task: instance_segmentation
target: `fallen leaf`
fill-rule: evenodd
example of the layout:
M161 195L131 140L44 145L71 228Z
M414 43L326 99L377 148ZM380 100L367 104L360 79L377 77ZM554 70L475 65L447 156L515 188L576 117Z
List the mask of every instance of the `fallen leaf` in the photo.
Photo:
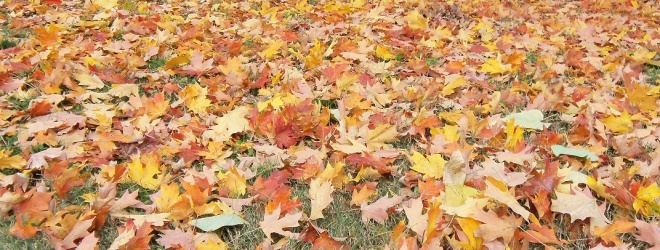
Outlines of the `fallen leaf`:
M311 211L309 217L310 220L316 220L314 219L324 218L322 211L324 209L333 201L332 193L335 189L329 181L324 181L318 178L311 181L310 186L309 193L309 197L311 201Z
M214 231L222 227L229 226L241 225L245 224L245 220L239 216L235 214L222 214L218 215L196 219L190 221L189 224L198 228L206 232Z
M514 120L514 124L521 127L531 129L541 130L545 127L549 127L551 123L546 123L542 122L544 118L543 113L540 111L535 109L533 110L528 110L510 114L502 119L506 122L510 120Z
M298 233L294 233L289 231L285 231L286 228L296 227L300 226L298 221L302 218L302 211L294 214L287 214L280 218L280 213L281 209L278 207L271 213L265 213L263 221L259 222L260 227L266 236L269 242L273 242L270 234L275 233L292 238L297 237Z
M360 209L362 212L362 221L366 223L370 220L373 220L381 224L385 222L388 218L388 214L387 210L392 207L400 203L404 197L395 195L392 197L384 196L374 202L370 204L362 203Z
M598 161L599 157L587 150L579 149L575 149L569 148L559 145L552 145L551 147L553 154L557 156L562 155L567 155L585 158L587 158L592 161Z

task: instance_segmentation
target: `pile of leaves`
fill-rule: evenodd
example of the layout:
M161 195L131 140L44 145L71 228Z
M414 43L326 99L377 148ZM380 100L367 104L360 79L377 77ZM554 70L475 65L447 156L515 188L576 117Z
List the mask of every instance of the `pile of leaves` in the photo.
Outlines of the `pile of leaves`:
M257 1L12 0L0 2L0 216L5 226L1 234L22 239L46 237L54 249L149 249L221 249L236 246L247 234L254 237L248 248L312 247L322 249L367 248L364 242L377 242L379 248L523 249L528 247L622 249L634 247L660 247L660 178L660 132L658 110L660 91L660 5L633 0L568 2L564 1L386 1ZM347 231L343 223L356 223L365 228L385 228L382 234L367 230Z

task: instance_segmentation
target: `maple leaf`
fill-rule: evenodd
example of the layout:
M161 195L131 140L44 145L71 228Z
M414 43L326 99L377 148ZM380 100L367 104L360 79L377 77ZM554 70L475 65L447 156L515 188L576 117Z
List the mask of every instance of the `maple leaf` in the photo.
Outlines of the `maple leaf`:
M17 155L11 156L12 151L8 150L0 150L0 170L5 169L21 169L25 166L27 162L26 161L21 155Z
M274 55L280 53L280 49L286 45L287 44L283 41L279 40L272 42L269 47L258 53L258 55L262 57L263 58L269 59L273 59Z
M294 214L287 214L280 218L280 212L281 210L279 206L271 213L265 213L263 221L259 222L260 227L266 236L269 242L273 242L270 234L275 233L288 237L297 237L298 233L288 232L290 231L285 231L285 228L298 227L299 225L298 221L302 218L302 211Z
M241 173L239 173L237 167L233 167L225 173L219 172L217 178L223 181L224 186L228 188L232 196L240 196L245 194L247 186L246 179Z
M626 109L619 116L611 115L601 121L606 125L607 129L615 133L619 134L632 132L633 128L633 124L631 118L631 116Z
M574 190L576 194L566 194L558 192L556 194L557 199L552 200L551 210L555 212L571 214L571 220L572 222L579 219L582 220L590 218L590 224L593 229L596 225L602 227L607 225L610 221L604 216L604 208L599 207L595 198L591 197L590 191L587 187L584 191Z
M325 181L320 178L318 178L311 181L310 186L309 193L309 197L311 201L311 211L309 217L310 220L314 220L320 218L324 218L322 211L324 209L333 201L332 193L335 189L329 181Z
M188 72L191 74L196 75L200 75L202 74L213 67L212 65L214 61L213 58L204 61L204 54L200 52L195 52L190 60L190 64L183 67L180 69L184 72Z
M127 177L132 181L143 187L148 189L155 190L160 186L162 176L159 168L159 164L155 158L155 154L151 156L147 156L147 164L143 165L139 157L133 157L131 162L127 164L128 168L128 173Z
M244 117L248 115L249 111L247 107L239 107L220 117L215 119L214 122L216 125L212 126L209 130L203 132L201 137L205 140L212 140L220 142L224 142L230 139L233 134L247 131L252 130L248 120Z
M507 64L503 64L501 60L501 55L498 54L498 58L494 59L488 59L485 63L481 65L481 69L480 72L482 72L492 74L498 74L505 73L511 70L511 65Z
M640 187L637 193L635 200L633 204L633 208L638 212L643 212L641 213L647 216L656 215L660 215L660 188L657 183L653 183L646 187Z
M153 236L151 233L153 230L152 226L146 222L137 227L131 219L122 227L118 228L119 234L112 243L108 249L110 250L127 249L150 249L149 242Z
M390 60L395 58L396 56L389 51L385 46L378 45L376 48L375 52L376 56L384 60Z
M456 74L452 75L446 76L445 81L445 85L442 90L441 92L443 96L448 96L454 93L456 88L458 88L462 86L466 83L465 79L460 75L459 74Z
M428 225L428 212L425 214L423 214L423 203L421 197L420 198L408 200L409 201L404 202L403 206L408 222L407 227L409 228L419 236L423 237Z
M363 186L362 187L358 192L357 188L353 190L350 205L353 206L361 205L362 203L369 202L371 197L377 193L377 191L375 187L376 186L374 182L369 182L373 184L366 183L368 184Z
M393 197L384 196L379 199L371 204L362 203L360 209L362 212L362 221L367 223L370 219L382 224L388 219L388 214L387 210L392 207L397 205L403 200L403 196L394 195Z
M408 22L408 26L413 29L417 29L422 30L426 29L427 26L429 21L416 10L414 10L407 13L409 14L406 17L406 21Z
M387 144L384 143L395 141L396 137L399 133L397 132L396 127L391 125L385 124L381 124L374 129L367 132L366 143L367 148L371 150L376 150L382 148Z
M439 179L443 177L444 173L444 168L447 161L439 154L433 154L426 157L419 152L413 151L413 155L408 157L413 164L412 169L427 176L432 178Z

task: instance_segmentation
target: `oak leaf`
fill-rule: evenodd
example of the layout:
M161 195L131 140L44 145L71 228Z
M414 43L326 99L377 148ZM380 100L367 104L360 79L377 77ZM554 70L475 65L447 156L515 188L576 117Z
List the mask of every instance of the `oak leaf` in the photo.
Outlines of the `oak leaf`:
M556 195L557 198L552 200L551 209L554 212L565 213L571 215L571 223L578 219L583 220L590 218L590 224L592 228L596 226L605 227L610 221L604 216L604 208L599 207L595 198L591 196L590 191L587 187L584 191L574 190L575 194L568 194L557 192Z
M362 203L360 209L362 212L362 221L367 223L370 219L382 224L388 219L388 214L387 210L394 206L398 204L403 200L403 196L394 195L393 197L384 196L379 199L373 203L369 204L366 203Z
M280 218L280 209L279 207L271 213L264 214L264 219L259 223L260 227L266 236L269 242L273 242L270 234L275 233L288 237L297 237L298 233L294 233L289 231L285 231L285 228L298 227L299 225L299 221L302 217L302 211L294 214L287 214Z

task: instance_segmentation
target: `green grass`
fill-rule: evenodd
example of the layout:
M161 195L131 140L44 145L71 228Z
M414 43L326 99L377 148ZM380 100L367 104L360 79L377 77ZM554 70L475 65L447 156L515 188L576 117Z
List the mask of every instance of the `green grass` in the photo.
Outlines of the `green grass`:
M22 111L26 111L29 107L29 105L31 101L33 98L19 98L12 96L11 96L7 98L7 102L8 101L13 104L12 109Z
M2 50L15 47L17 46L17 43L15 41L4 38L0 40L0 50Z
M147 68L153 71L155 71L166 65L167 59L162 57L153 57L147 61Z
M647 65L644 70L643 73L647 75L649 77L647 81L647 83L652 85L656 85L656 86L660 84L660 67L657 66Z

